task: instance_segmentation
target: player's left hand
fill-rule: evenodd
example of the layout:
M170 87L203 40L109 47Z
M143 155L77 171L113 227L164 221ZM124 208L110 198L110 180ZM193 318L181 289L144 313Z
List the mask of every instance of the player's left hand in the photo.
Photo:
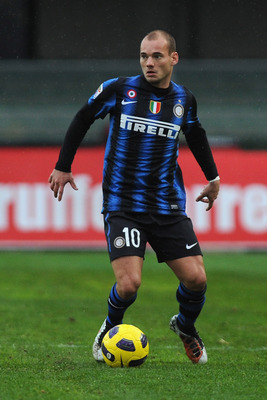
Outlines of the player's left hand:
M208 205L208 207L206 209L206 211L208 211L212 208L213 204L217 197L219 192L220 186L220 180L215 180L217 181L209 182L204 188L200 194L196 199L197 202L202 201L200 202L207 203Z

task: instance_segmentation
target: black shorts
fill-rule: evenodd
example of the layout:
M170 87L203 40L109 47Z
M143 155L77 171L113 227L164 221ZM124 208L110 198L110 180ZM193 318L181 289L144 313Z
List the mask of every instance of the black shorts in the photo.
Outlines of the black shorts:
M157 255L158 262L162 262L190 256L202 255L202 253L197 238L194 232L192 223L189 217L181 215L169 215L127 212L109 212L104 215L105 232L110 260L112 261L117 258L125 256L138 256L144 258L147 243L149 243Z

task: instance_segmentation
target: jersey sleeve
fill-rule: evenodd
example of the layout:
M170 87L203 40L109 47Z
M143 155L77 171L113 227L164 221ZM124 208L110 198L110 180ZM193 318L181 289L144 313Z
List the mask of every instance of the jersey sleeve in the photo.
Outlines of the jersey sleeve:
M201 125L198 118L197 113L197 103L193 95L190 93L189 105L188 109L186 122L183 129L187 144L201 168L207 180L212 180L218 176L218 172L212 153L207 137L206 132Z
M71 166L77 150L79 146L93 122L99 118L104 118L109 113L111 113L116 104L116 87L118 79L116 78L107 81L101 84L95 93L90 97L88 101L76 114L68 128L60 151L59 158L56 164L55 169L66 172L71 172Z
M95 93L89 98L88 103L88 107L94 116L94 120L100 118L104 119L106 115L111 112L114 107L116 103L116 89L119 78L114 78L116 79L111 79L101 84Z

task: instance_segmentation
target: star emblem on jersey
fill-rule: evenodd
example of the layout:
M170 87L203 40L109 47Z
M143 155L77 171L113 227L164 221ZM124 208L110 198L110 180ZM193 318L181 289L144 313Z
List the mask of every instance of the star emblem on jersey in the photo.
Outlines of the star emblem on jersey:
M158 114L160 112L161 108L161 102L153 101L155 100L150 100L150 104L149 107L150 111L154 114Z

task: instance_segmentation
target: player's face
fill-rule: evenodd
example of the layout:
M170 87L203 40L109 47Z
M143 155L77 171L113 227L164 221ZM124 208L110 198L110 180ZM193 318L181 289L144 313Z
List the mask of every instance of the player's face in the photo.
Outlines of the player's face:
M169 53L169 49L167 41L162 36L158 36L155 40L149 40L145 37L141 43L140 54L140 62L143 73L146 80L154 86L161 88L165 88L169 87L170 82L172 74L173 66L178 63L178 56L177 52Z

